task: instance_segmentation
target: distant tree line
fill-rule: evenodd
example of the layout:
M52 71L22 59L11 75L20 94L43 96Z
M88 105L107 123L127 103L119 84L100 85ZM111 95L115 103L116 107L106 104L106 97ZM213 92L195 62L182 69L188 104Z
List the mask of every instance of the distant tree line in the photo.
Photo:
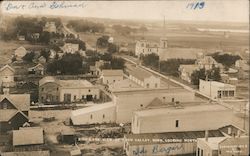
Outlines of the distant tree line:
M89 32L93 33L100 32L98 33L104 32L105 29L104 24L100 23L93 22L86 20L70 20L67 25L67 27L71 27L77 32Z
M115 29L116 33L123 35L130 35L131 33L135 33L140 32L144 33L148 31L147 27L143 26L142 26L138 28L132 28L128 26L117 25L113 25L112 27L114 31Z

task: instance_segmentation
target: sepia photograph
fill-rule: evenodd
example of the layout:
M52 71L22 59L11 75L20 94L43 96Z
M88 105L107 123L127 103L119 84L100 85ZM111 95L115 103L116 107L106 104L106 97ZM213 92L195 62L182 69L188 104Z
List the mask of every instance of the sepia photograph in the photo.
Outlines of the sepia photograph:
M249 70L250 64L249 55L249 0L118 0L62 1L44 0L36 1L2 0L0 4L0 156L249 156Z

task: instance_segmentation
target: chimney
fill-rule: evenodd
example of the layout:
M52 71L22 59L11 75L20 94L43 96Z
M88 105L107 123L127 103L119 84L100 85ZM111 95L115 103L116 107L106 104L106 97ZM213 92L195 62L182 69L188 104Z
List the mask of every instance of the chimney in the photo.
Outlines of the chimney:
M3 91L4 95L9 95L9 88L3 88Z
M232 133L232 128L230 127L228 127L228 134L231 135Z
M209 133L209 131L207 129L205 132L205 141L208 141Z

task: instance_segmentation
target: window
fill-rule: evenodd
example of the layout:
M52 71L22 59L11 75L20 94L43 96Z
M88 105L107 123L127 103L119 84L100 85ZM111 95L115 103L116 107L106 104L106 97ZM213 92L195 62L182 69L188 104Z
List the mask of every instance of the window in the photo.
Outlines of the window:
M7 103L3 103L3 109L7 109L8 106Z
M149 88L149 83L146 84L147 88Z
M84 95L82 95L82 99L84 99Z
M164 101L166 98L167 97L163 97Z
M90 116L90 119L94 118L93 117L92 113Z
M198 148L197 155L200 156L200 148Z
M74 100L76 100L76 95L74 95Z
M57 95L56 98L57 102L59 99L59 97Z
M90 88L88 91L89 92L91 92Z
M155 83L155 88L159 87L158 86L158 85L159 84Z
M221 91L218 91L218 96L217 94L218 98L221 98Z
M115 82L115 80L112 81Z
M44 88L41 88L41 91L44 91Z
M44 99L43 95L41 98L41 101L45 100Z
M232 97L234 96L234 91L232 90L229 91L229 96Z
M176 128L179 127L179 120L176 120L175 125Z
M105 114L103 114L103 120L105 118Z
M201 156L203 156L203 150L201 150Z
M176 101L174 100L176 99L172 98L172 102Z
M143 107L143 104L139 105L142 107Z

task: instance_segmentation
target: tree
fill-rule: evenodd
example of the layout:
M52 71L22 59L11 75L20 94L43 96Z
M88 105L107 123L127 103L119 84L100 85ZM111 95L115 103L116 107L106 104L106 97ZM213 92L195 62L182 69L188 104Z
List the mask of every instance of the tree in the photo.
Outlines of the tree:
M44 50L41 50L40 55L44 57L46 60L47 62L49 60L50 52L50 51L46 49L42 49Z
M108 40L109 38L110 37L105 35L103 36L98 38L96 43L97 47L102 48L107 48L109 44Z
M211 67L213 68L209 70L207 70L204 68L203 68L199 70L195 70L191 75L191 81L193 85L199 85L199 79L206 80L207 77L210 80L216 81L220 81L221 79L220 73L220 69L215 67Z
M118 51L119 51L119 47L116 45L112 43L110 43L109 42L107 51L110 53L114 53Z
M114 58L116 57L112 58L111 63L111 68L114 69L124 69L125 67L125 61L121 58Z
M25 57L24 55L22 59L27 62L32 62L34 58L35 54L33 51L32 52L26 53Z
M147 66L154 67L152 68L157 68L159 63L159 56L154 53L150 54L147 55L143 56L142 55L143 64Z
M225 54L221 54L218 52L211 54L211 56L219 63L223 64L226 68L229 68L236 63L234 62L238 60L242 58L238 55Z
M62 56L62 58L58 60L54 60L53 62L49 63L47 67L47 71L52 74L57 74L57 72L60 72L62 74L67 74L71 75L82 74L87 72L87 68L83 67L82 62L84 61L79 53L73 54L69 53Z

